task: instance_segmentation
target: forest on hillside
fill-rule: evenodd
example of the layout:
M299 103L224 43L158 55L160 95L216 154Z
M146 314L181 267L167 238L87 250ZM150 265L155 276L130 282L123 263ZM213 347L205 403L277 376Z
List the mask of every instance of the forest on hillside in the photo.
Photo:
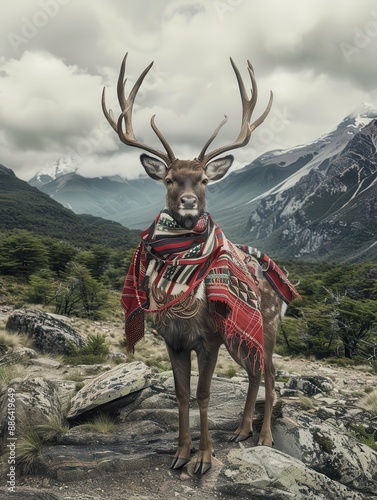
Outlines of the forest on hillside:
M20 307L39 305L54 313L70 316L86 317L93 320L110 317L109 311L114 309L114 304L118 307L121 288L133 253L133 249L110 248L105 245L95 244L83 249L68 241L39 236L25 230L0 231L0 303ZM276 351L281 354L288 354L342 359L357 362L361 361L375 363L377 358L377 263L361 263L353 265L337 265L288 261L278 263L281 267L289 270L289 279L296 285L303 300L296 300L290 305L282 322Z

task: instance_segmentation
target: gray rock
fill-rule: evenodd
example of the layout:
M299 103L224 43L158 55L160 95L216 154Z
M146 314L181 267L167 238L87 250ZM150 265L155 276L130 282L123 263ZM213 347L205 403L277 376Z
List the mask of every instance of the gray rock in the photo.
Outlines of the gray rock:
M247 498L261 497L277 500L326 500L330 499L335 500L362 500L362 496L344 486L332 481L328 477L309 468L299 461L286 454L268 447L245 448L241 445L238 449L231 450L228 455L229 464L223 472L228 481L228 485L223 483L220 489L223 493L234 494L238 497Z
M326 377L316 376L294 376L285 384L285 388L297 390L309 396L312 396L319 393L327 393L332 391L334 387L332 381Z
M359 500L372 497L376 487L376 454L347 434L345 427L329 421L324 422L313 415L305 413L296 401L288 399L285 405L281 399L276 402L272 419L275 449L254 446L258 433L249 440L239 444L229 443L229 438L238 425L248 385L243 382L214 377L209 408L209 425L216 458L210 471L200 479L200 493L206 492L223 497L280 499ZM197 374L192 375L192 396L190 406L190 419L193 448L192 459L180 474L173 475L167 471L177 446L178 415L172 373L157 374L140 362L120 365L94 379L72 399L71 414L85 418L93 408L108 411L112 404L118 418L113 432L105 435L81 425L74 426L65 434L60 436L56 445L44 446L38 456L37 471L61 481L80 481L114 473L123 473L126 482L133 473L146 473L160 469L161 478L171 477L172 482L185 475L184 484L194 491L198 488L197 477L192 473L195 461L195 451L199 446L199 412L195 397ZM263 409L263 388L259 394L254 425L255 430L259 431Z
M17 309L10 315L6 324L6 329L11 333L24 333L32 339L36 348L43 353L60 354L66 355L70 353L72 347L81 348L87 344L86 340L79 333L66 323L59 316L42 312L38 310L26 309Z
M27 426L31 428L44 423L55 417L60 418L62 414L62 410L58 392L56 385L52 381L39 377L32 378L26 377L22 379L14 379L0 395L0 433L3 434L6 428L9 393L10 388L14 394L15 404L15 419L16 431L20 432Z
M149 390L151 394L146 398L142 394L129 405L120 410L119 416L122 421L144 418L150 418L157 422L165 428L164 422L169 423L173 429L177 429L178 423L178 409L176 401L173 376L168 372L156 376L155 382ZM238 383L230 379L216 377L212 379L211 394L208 415L209 430L220 430L234 432L239 425L247 393L247 383ZM190 420L192 429L200 429L200 412L196 400L196 388L198 381L198 374L192 374L191 383L192 392L190 408ZM258 392L255 418L257 422L262 418L264 401L264 389L262 386ZM278 404L275 413L280 411Z
M37 357L39 355L34 350L29 348L20 346L17 346L13 348L8 348L7 352L4 355L0 357L0 366L15 364L24 362Z
M301 461L309 467L348 487L367 493L373 493L377 485L377 453L367 446L362 444L338 425L333 425L328 421L322 422L307 415L301 415L296 412L296 418L284 417L273 423L273 435L276 448Z
M118 400L130 394L135 393L151 385L155 377L155 372L150 368L141 362L134 362L130 363L124 363L94 378L88 383L72 398L67 418L72 419L101 406Z
M34 359L30 360L30 364L36 366L47 369L57 369L61 367L61 363L53 359L47 358L36 358L38 359Z
M106 359L110 361L116 361L125 362L127 359L127 355L121 352L115 351L111 351L106 355Z

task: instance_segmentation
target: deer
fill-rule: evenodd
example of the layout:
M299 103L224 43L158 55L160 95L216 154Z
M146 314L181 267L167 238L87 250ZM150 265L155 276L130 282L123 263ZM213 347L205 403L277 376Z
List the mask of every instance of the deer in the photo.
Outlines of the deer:
M197 354L198 378L196 398L200 414L200 438L194 473L202 476L210 469L214 452L208 428L208 412L211 384L220 348L224 343L230 355L246 372L248 377L248 390L241 421L231 438L236 444L252 436L254 411L262 373L264 377L265 391L264 417L257 445L273 446L271 419L275 396L275 374L273 355L279 323L288 302L299 295L273 261L256 250L229 242L206 211L206 188L209 183L222 179L230 169L234 159L233 155L219 156L229 151L247 145L254 130L265 120L272 106L272 91L265 111L251 124L251 117L257 102L257 83L252 65L247 60L247 69L251 82L251 98L247 94L240 72L231 57L230 61L238 84L242 107L241 129L238 136L233 143L207 151L227 119L226 115L205 144L197 157L191 160L181 160L175 156L171 147L155 123L155 114L151 118L150 125L161 143L164 151L148 145L136 138L133 129L132 116L136 96L153 63L149 64L139 76L127 97L125 91L126 54L121 65L117 87L117 93L121 112L116 120L111 109L107 110L104 87L102 95L102 109L107 120L123 144L144 150L139 159L148 176L166 186L166 207L150 228L141 234L141 242L136 251L126 278L121 302L126 312L126 331L129 352L133 351L134 345L144 334L144 312L152 317L158 334L164 339L173 371L179 423L177 449L170 468L178 471L190 461L192 450L189 419L191 367L192 350ZM273 284L273 277L287 291L285 298ZM242 317L246 325L240 328L237 317ZM234 317L230 317L230 309L235 310ZM190 280L181 276L191 273ZM268 275L270 269L275 272L275 276Z

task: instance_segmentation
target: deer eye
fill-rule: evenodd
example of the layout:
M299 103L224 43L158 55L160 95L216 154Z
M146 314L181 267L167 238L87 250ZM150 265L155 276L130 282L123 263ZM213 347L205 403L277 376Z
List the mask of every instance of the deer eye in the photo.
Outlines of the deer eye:
M207 179L203 179L202 181L202 185L206 186L208 184L209 180Z
M165 178L165 184L168 186L173 184L173 183L172 179L168 178Z

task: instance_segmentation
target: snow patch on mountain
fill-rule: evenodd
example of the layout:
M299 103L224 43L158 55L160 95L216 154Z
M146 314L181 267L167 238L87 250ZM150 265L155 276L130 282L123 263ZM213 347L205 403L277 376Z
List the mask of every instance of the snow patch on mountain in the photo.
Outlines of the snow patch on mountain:
M304 154L313 156L303 167L283 181L272 188L248 201L246 205L265 198L271 195L275 195L283 192L295 186L302 178L310 173L313 169L317 169L327 161L333 158L341 152L349 140L348 135L353 136L377 117L377 106L370 103L362 103L362 105L345 117L337 129L306 145L302 145L285 150L276 150L264 154L259 159L264 165L275 164L278 156L279 160L278 165L284 168L285 165L292 165L294 162L302 160ZM373 142L377 151L377 136Z
M38 187L42 186L45 184L65 175L76 172L78 168L78 164L75 158L69 156L57 160L53 165L45 167L32 178L29 182L30 185Z

